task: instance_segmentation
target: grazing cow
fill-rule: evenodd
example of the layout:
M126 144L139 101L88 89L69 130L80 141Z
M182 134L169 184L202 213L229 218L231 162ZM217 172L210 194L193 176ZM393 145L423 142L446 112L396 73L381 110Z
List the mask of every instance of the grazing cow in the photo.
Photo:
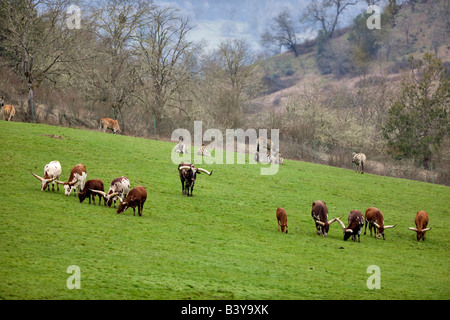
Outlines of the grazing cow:
M428 213L424 211L418 211L416 215L415 220L416 228L409 227L409 229L415 231L417 234L417 241L421 241L419 240L425 241L425 235L426 231L430 230L431 228L432 227L428 228L427 227L429 220Z
M96 193L92 191L95 190L103 192L104 190L104 185L101 179L94 179L92 180L87 180L85 183L84 187L78 194L79 199L81 204L86 198L86 196L89 200L89 204L91 204L91 195L92 197L93 203L95 206L95 195ZM99 201L99 205L101 205L102 194L98 194Z
M363 175L364 173L364 165L366 161L366 156L364 155L366 154L353 152L352 155L352 163L354 163L356 165L355 172L361 172Z
M328 210L325 202L320 200L318 200L313 202L312 207L311 215L315 222L317 231L317 235L322 235L326 238L329 230L329 226L334 222L337 221L338 217L328 221Z
M0 99L0 106L2 109L3 116L5 121L11 121L12 117L14 117L15 113L15 109L13 105L5 105L4 102L4 98L3 95Z
M55 181L55 180L59 180L61 175L61 164L57 161L51 161L51 162L47 164L44 168L44 176L43 178L33 173L31 174L41 181L41 191L44 191L48 186L48 190L50 190L49 185L50 181L52 184L52 191L54 191ZM59 184L55 184L57 185L57 191L59 191Z
M109 118L105 117L100 119L99 130L100 131L106 132L106 129L111 129L113 132L113 134L119 133L121 132L120 127L117 120L116 120Z
M384 231L384 230L389 228L393 228L397 225L384 225L384 219L382 214L380 210L374 207L371 207L366 210L365 215L365 228L364 235L366 235L367 225L368 223L369 225L370 235L372 235L372 227L373 227L376 238L380 239L381 234L383 236L383 240L385 240Z
M202 144L202 145L199 149L197 153L198 155L211 157L211 155L204 144Z
M284 208L277 208L276 215L278 223L278 229L279 231L281 227L281 232L284 233L288 233L288 228L287 217L286 210L285 212Z
M204 169L200 168L196 168L193 164L187 163L181 163L178 167L179 175L182 186L182 195L186 194L188 197L193 195L192 194L196 178L196 175L201 173L202 172L207 173L205 174L211 175L213 171L209 172ZM190 195L189 192L189 188L190 190Z
M142 216L144 204L147 198L147 194L146 190L143 186L139 186L134 188L130 191L124 201L120 198L120 203L117 211L117 215L125 211L130 207L133 208L134 216L135 214L135 208L138 207L138 212L139 216Z
M364 224L364 218L361 211L357 210L351 210L348 216L348 227L345 227L344 223L339 219L336 220L339 222L343 229L344 235L344 241L347 241L351 235L353 241L356 242L356 236L358 236L358 242L360 242L360 238L361 230Z
M66 196L69 196L72 190L74 190L74 195L76 198L77 189L78 187L78 192L79 191L84 189L85 181L86 181L87 173L86 168L84 164L76 164L72 169L70 173L69 180L66 182L64 182L56 180L57 184L62 184L64 185L65 193Z
M126 198L130 188L130 183L128 178L124 176L112 180L108 193L96 190L92 190L92 191L102 195L105 199L104 202L107 207L111 207L111 206L114 201L114 208L116 208L116 199L120 197L121 199Z

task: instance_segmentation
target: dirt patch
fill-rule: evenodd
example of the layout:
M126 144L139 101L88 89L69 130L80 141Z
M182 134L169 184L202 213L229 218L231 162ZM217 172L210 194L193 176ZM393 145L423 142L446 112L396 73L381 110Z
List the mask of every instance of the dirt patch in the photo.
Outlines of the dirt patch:
M42 136L45 136L51 138L62 140L63 139L67 139L67 138L57 135L49 135L45 134Z

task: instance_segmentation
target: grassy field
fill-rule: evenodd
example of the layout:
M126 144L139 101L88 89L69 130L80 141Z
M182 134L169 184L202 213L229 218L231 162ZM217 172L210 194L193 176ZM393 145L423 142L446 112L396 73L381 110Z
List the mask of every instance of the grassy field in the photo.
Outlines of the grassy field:
M260 176L261 165L202 165L206 170L215 170L212 176L198 175L193 198L183 197L176 167L170 160L170 152L175 144L164 142L61 127L0 121L0 188L3 198L0 213L0 299L352 299L450 299L449 253L450 189L443 186L367 174L359 175L350 170L287 160L275 176ZM113 209L81 203L72 195L66 198L62 188L57 192L40 192L40 182L31 175L30 170L42 176L44 164L59 159L63 170L62 180L67 181L71 167L78 163L86 164L89 179L101 178L107 188L112 179L125 174L133 186L144 185L149 192L142 217L133 216L131 209L120 215ZM332 225L327 239L316 235L313 221L310 214L312 202L318 199L326 200L331 216L343 216L344 222L350 210L376 206L383 212L386 224L397 224L397 228L385 230L386 241L362 235L360 243L344 242L341 227L337 223ZM431 228L425 242L417 243L415 233L406 228L414 226L415 213L420 209L429 212ZM66 285L69 265L78 265L81 272L81 290L69 290ZM381 289L369 290L365 284L370 275L366 268L374 264L380 268ZM275 212L278 206L284 207L288 215L289 234L278 233Z

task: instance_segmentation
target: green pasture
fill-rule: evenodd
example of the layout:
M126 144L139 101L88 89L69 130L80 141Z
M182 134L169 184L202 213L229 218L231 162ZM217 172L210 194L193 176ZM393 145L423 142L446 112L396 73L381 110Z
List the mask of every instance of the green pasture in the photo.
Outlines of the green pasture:
M0 189L2 197L0 216L0 299L314 299L450 299L449 251L450 189L444 186L368 174L361 175L349 170L303 162L286 160L275 176L260 175L261 164L202 164L203 169L213 170L212 176L198 175L192 199L182 195L176 164L172 163L170 154L174 143L83 130L42 125L0 121ZM67 181L70 170L75 164L85 163L89 179L102 179L106 189L114 178L124 175L129 178L132 186L145 186L149 195L141 218L131 210L117 216L114 209L82 203L72 195L66 198L62 187L59 192L40 192L40 182L31 175L31 171L43 176L44 165L53 160L59 160L63 170L61 179ZM375 206L383 212L386 224L397 224L397 228L385 230L386 241L362 234L360 243L344 242L341 225L332 223L327 239L317 235L310 212L312 202L318 199L326 201L331 216L342 216L346 223L348 211ZM429 212L431 229L425 242L417 243L415 233L407 229L414 226L414 216L419 209ZM81 274L81 289L68 290L66 283L70 275L66 269L72 265L79 266ZM365 283L372 274L366 271L371 264L380 267L381 289L369 289ZM284 207L288 216L289 234L277 232L276 207Z

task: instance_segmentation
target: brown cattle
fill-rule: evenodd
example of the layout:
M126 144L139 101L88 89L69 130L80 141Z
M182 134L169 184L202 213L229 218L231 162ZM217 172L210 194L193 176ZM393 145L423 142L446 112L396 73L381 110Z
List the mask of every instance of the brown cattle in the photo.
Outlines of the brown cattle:
M315 222L317 231L317 235L321 235L322 234L326 238L329 230L329 226L334 222L338 220L338 218L335 218L328 221L328 210L325 202L320 200L318 200L313 202L312 207L311 215L313 218Z
M384 219L382 214L380 210L374 207L371 207L366 210L365 215L365 230L364 235L366 234L367 224L369 224L370 235L372 235L372 227L373 227L376 238L380 238L381 234L383 236L383 240L385 240L384 231L386 229L395 227L397 225L384 225Z
M362 227L364 224L364 218L361 211L357 210L351 210L348 216L348 224L347 228L342 221L338 219L336 220L339 222L343 229L344 235L344 241L347 241L352 235L352 239L355 243L356 241L356 236L358 236L358 242L360 242L360 235Z
M78 194L79 199L81 204L86 198L86 196L89 200L89 204L91 204L91 195L92 197L93 203L95 206L95 197L96 193L93 190L104 192L104 185L101 179L93 179L91 180L87 180L85 183L84 187ZM99 206L101 203L101 199L104 197L100 194L98 194L99 202Z
M427 227L429 220L428 213L424 211L418 211L416 215L415 220L416 228L409 227L409 229L415 231L417 234L417 241L421 241L419 240L425 241L425 235L426 231L430 230L431 228L432 227L428 228Z
M4 102L4 98L3 95L0 99L0 106L2 109L3 116L5 121L11 121L12 117L14 117L15 113L15 109L13 105L5 105Z
M120 133L120 127L117 120L105 117L100 119L99 130L105 132L107 128L108 129L111 129L113 132L113 134Z
M120 199L121 201L118 208L117 213L118 214L119 214L125 211L130 207L133 208L134 216L135 214L135 207L138 207L138 212L139 216L142 216L143 208L145 202L147 198L147 194L146 190L143 186L140 186L133 188L128 194L125 200Z
M288 229L287 216L286 211L283 209L285 208L277 208L276 215L278 223L278 229L279 231L281 226L281 232L284 233L288 233Z

